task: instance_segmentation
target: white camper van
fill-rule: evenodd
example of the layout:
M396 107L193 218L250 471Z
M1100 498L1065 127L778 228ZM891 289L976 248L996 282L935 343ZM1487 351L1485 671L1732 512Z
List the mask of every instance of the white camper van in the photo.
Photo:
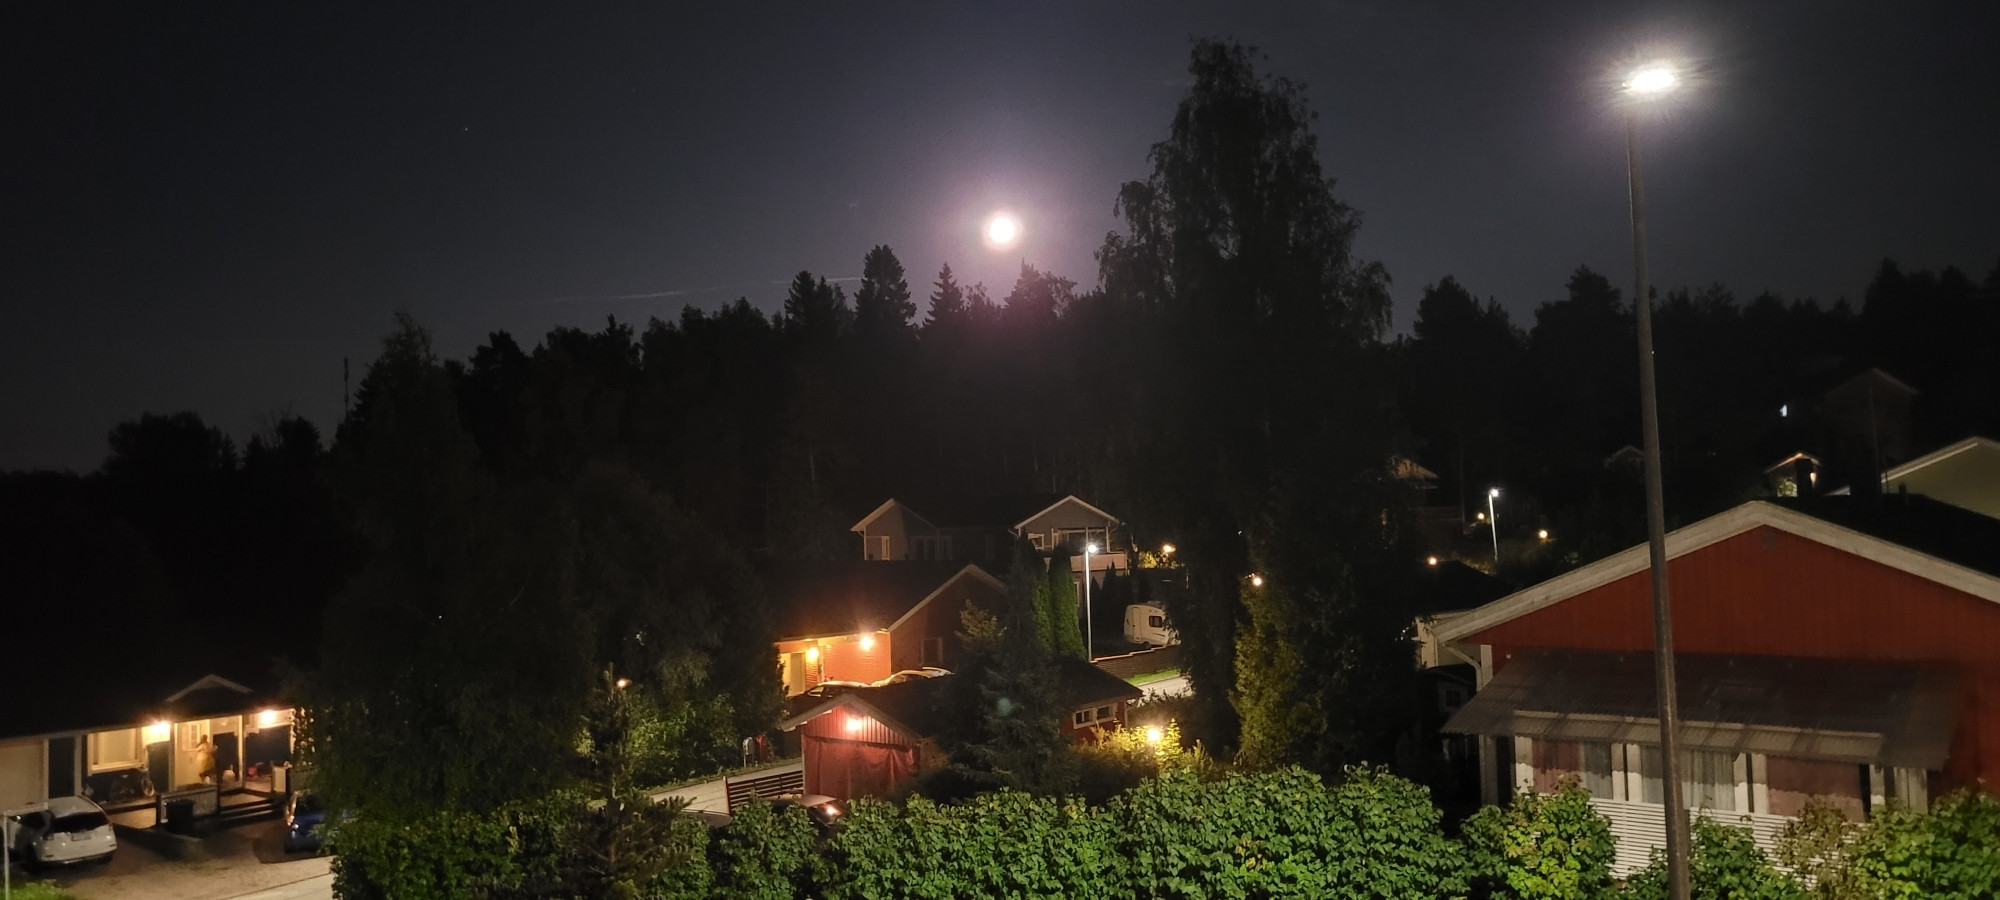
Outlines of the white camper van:
M1174 630L1168 626L1164 610L1157 606L1142 604L1134 604L1126 607L1122 634L1127 641L1158 647L1178 643L1178 637Z

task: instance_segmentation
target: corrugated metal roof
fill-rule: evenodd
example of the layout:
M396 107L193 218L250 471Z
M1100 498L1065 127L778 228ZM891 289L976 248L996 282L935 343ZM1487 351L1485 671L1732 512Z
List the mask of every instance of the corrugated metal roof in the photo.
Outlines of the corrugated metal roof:
M1948 757L1958 695L1957 679L1942 667L1752 656L1676 654L1682 745L1688 749L1761 753L1789 757L1940 769ZM1447 732L1528 736L1573 741L1659 744L1652 655L1540 649L1520 650L1444 728Z

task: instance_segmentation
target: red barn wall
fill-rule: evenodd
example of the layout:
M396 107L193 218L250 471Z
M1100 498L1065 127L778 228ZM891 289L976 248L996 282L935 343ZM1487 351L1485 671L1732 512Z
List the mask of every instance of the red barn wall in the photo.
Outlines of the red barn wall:
M1785 656L1880 661L1949 663L1959 670L1964 689L1946 782L1955 786L1980 778L2000 785L2000 605L1766 525L1670 560L1668 566L1676 652ZM1467 642L1493 645L1495 670L1521 646L1650 653L1653 638L1650 575L1643 570L1469 637Z
M863 796L887 796L898 784L937 762L928 742L913 741L870 717L864 717L845 708L836 708L801 725L805 793L848 799ZM849 721L858 719L860 727L850 730Z

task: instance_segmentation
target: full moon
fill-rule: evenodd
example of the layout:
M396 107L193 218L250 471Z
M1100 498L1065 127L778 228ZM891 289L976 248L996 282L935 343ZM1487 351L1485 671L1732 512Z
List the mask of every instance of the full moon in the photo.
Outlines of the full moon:
M988 243L997 248L1011 247L1020 237L1020 223L1012 216L1004 213L995 215L988 220L985 230Z

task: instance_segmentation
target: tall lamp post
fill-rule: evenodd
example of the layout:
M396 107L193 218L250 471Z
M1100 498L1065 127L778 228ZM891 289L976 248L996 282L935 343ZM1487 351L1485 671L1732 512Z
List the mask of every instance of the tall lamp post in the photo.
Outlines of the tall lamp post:
M1655 63L1634 71L1623 84L1628 97L1627 122L1628 169L1635 270L1635 309L1638 346L1649 558L1654 612L1656 690L1660 728L1669 889L1671 900L1687 900L1690 896L1688 851L1689 830L1680 777L1677 699L1665 540L1662 477L1644 217L1643 167L1637 132L1640 103L1675 90L1681 80L1671 66Z
M1497 534L1497 511L1495 502L1500 493L1498 487L1491 487L1487 493L1488 507L1488 522L1492 535L1493 557L1496 568L1499 561L1499 556Z
M1086 660L1094 659L1094 619L1091 608L1091 577L1090 556L1098 550L1096 543L1086 543L1084 550L1084 597L1086 605Z

